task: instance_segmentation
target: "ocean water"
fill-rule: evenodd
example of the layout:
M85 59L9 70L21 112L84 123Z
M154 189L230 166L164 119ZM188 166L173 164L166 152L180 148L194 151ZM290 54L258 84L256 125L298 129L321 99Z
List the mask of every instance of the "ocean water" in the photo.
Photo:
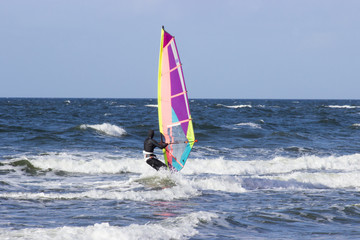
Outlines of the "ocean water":
M31 99L1 98L0 103L0 239L194 239L360 239L360 100L280 100L196 99L189 101L195 128L196 143L183 170L179 173L157 172L144 162L142 154L143 143L149 129L158 130L156 99ZM162 159L161 152L157 150L158 155ZM159 138L158 131L154 138Z

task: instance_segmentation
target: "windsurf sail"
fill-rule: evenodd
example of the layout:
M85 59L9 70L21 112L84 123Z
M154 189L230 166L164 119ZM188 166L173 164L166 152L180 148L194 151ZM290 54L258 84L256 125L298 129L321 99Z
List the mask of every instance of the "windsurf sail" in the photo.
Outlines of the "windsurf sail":
M190 113L188 97L184 79L182 67L174 37L164 30L162 26L161 36L159 61L158 82L158 109L159 129L164 138L165 142L170 144L163 150L166 165L171 169L175 169L179 171L184 167L195 141L192 119Z

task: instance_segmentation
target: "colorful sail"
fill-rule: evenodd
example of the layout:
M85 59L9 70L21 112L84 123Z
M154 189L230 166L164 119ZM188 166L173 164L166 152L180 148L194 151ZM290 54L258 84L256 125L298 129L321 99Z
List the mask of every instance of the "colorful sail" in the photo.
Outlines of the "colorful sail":
M159 61L158 84L158 109L159 127L160 131L164 137L164 141L170 144L163 150L164 154L165 162L170 169L175 169L179 171L183 168L186 162L195 141L193 126L189 108L188 98L181 64L177 48L174 37L167 32L162 27L161 36L160 52Z

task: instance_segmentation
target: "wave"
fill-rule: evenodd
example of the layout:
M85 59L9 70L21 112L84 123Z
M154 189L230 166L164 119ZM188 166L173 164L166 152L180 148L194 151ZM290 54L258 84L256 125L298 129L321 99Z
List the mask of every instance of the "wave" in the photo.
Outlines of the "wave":
M14 158L14 162L22 160L28 160L35 168L42 169L51 169L54 171L61 171L70 173L93 174L114 174L130 172L140 173L145 171L145 166L141 169L142 156L139 152L139 157L134 159L124 158L123 155L118 155L94 152L47 152L49 153L38 155L20 155Z
M298 183L298 187L301 188L306 184L310 184L314 186L329 188L351 188L360 189L360 182L357 180L360 176L360 154L352 154L354 155L319 157L311 155L297 158L276 157L271 160L259 160L247 161L225 160L221 158L203 160L199 159L193 160L194 164L188 164L182 173L191 174L201 174L230 175L241 176L244 178L249 177L253 179L266 179L276 181L283 181L285 186L294 186L294 181ZM249 186L242 184L241 188L249 189Z
M148 104L144 106L147 107L158 108L158 105L156 104Z
M296 188L301 189L306 188L325 189L329 188L360 189L360 154L337 156L318 156L312 155L295 158L285 157L275 157L269 160L254 160L250 161L228 160L221 158L212 159L206 158L189 159L185 167L180 173L156 172L145 163L140 153L138 157L129 158L116 154L77 152L75 153L51 153L40 155L19 156L10 160L10 162L1 162L0 171L9 176L4 181L12 186L22 185L15 179L19 179L14 175L20 175L20 179L26 174L33 175L33 171L38 171L40 176L45 175L50 179L41 183L43 189L55 189L61 176L63 180L62 187L66 185L67 178L84 174L89 175L79 185L78 189L82 189L82 192L72 192L62 193L49 191L28 193L20 189L8 193L2 193L0 197L24 199L36 199L40 198L51 199L81 199L85 198L127 200L142 201L183 199L201 195L203 191L217 191L241 193L249 190L273 188L277 189ZM130 174L138 174L124 181L92 181L100 174ZM69 173L62 177L59 172ZM69 187L75 185L70 179ZM52 186L51 177L54 177L54 186Z
M124 128L113 125L109 123L104 123L102 124L94 124L96 125L84 124L80 125L80 129L84 130L88 129L92 129L102 134L103 134L111 136L119 137L123 136L127 134L126 130Z
M197 178L193 180L192 181L192 185L197 188L203 190L218 191L234 193L242 193L247 191L243 186L243 182L241 178L237 176L228 176L224 177L213 177Z
M180 172L183 174L205 174L228 175L245 175L278 174L287 173L295 171L322 170L326 171L330 170L341 171L360 171L360 154L353 154L351 155L322 157L313 155L304 156L296 158L284 157L275 157L269 160L254 160L248 161L228 160L221 157L217 158L190 158L187 163L185 168ZM22 162L24 166L31 166L31 169L49 169L74 173L91 174L112 174L125 173L129 172L143 174L149 173L149 167L144 161L141 152L132 157L124 157L123 153L116 154L93 152L78 152L53 152L43 153L39 155L20 155L11 157L7 157L9 162L2 162L3 165L10 162L14 165L22 160L27 160Z
M0 193L0 198L7 198L25 200L68 200L89 199L93 199L100 200L98 199L119 200L129 200L134 201L145 202L159 200L166 201L170 201L182 199L187 199L195 197L201 195L201 192L191 186L184 186L180 185L169 188L148 190L146 189L142 191L137 188L141 187L140 185L130 184L126 186L122 186L123 190L119 186L124 185L120 182L117 182L118 186L113 188L114 189L107 189L103 190L99 189L79 192L64 193L50 192L4 192ZM84 186L79 185L77 186L83 188Z
M229 108L233 108L235 109L240 108L252 108L252 106L250 105L232 105L228 106L230 105L217 104L217 106L218 106Z
M262 127L260 125L255 123L250 122L248 123L239 123L235 125L238 126L246 126L257 129L259 129Z
M143 225L137 224L132 224L128 226L112 226L108 223L101 223L83 227L72 227L66 226L54 228L28 228L17 230L12 230L8 228L0 228L0 236L5 237L5 239L27 239L31 240L44 239L65 239L63 240L72 239L106 239L110 240L115 239L187 239L197 235L199 233L197 227L201 224L209 224L214 218L218 218L217 214L209 212L199 211L175 217L170 217L164 220L155 222L149 222Z
M325 107L332 108L336 108L345 109L349 109L360 108L360 106L345 105L329 105Z
M295 171L314 171L312 170L321 171L360 171L360 154L353 154L351 155L322 157L313 155L304 156L296 158L284 157L275 157L270 160L254 160L248 161L226 160L221 157L213 159L191 159L189 164L184 169L181 173L194 174L202 174L206 173L210 174L227 175L252 175L275 174L280 174L289 173Z

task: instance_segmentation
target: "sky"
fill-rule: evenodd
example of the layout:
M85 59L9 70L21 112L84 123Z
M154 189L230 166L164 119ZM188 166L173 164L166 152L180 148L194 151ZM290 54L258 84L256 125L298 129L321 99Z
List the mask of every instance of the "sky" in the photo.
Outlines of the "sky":
M158 0L0 0L0 97L103 98L157 98L157 77L161 26L175 36L184 73L189 98L279 99L360 99L360 1L354 0L185 0L178 1Z

